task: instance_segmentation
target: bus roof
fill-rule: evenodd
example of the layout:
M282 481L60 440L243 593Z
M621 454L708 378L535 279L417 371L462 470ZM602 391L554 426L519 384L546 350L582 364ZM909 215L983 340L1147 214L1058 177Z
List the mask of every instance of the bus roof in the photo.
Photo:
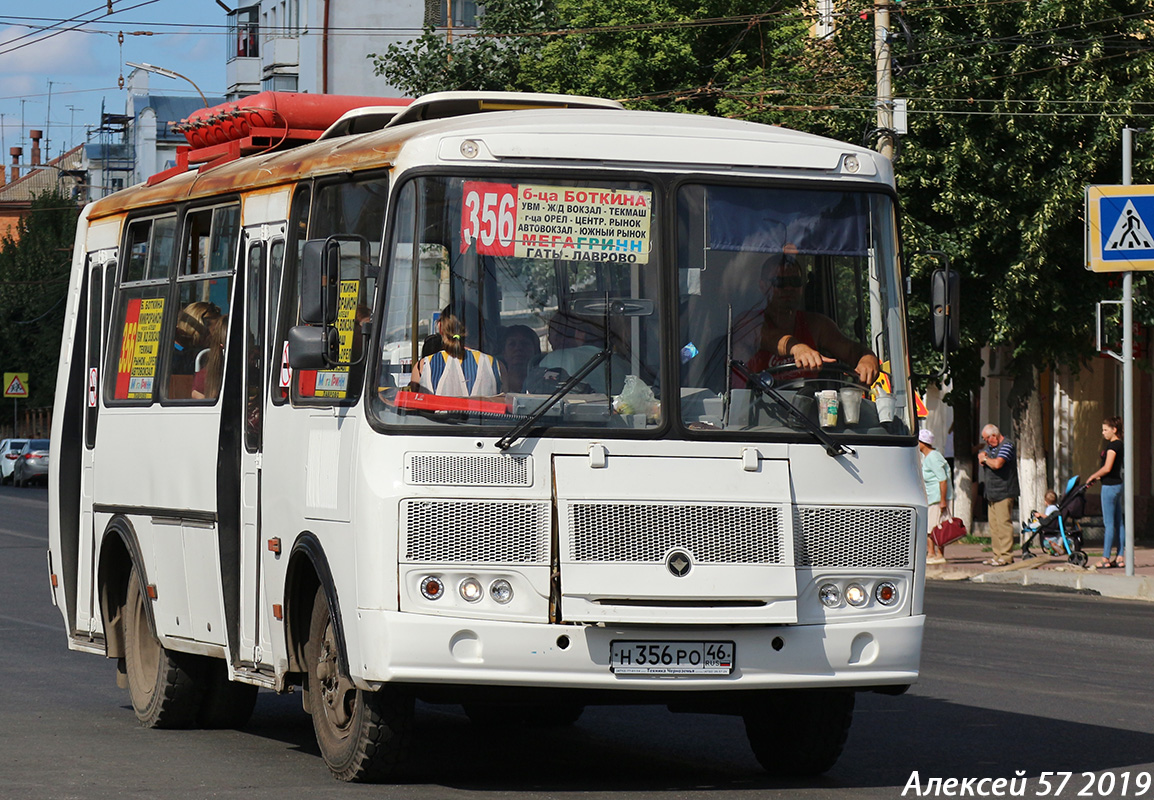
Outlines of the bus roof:
M666 170L749 170L760 173L797 174L813 178L842 176L886 183L893 173L888 160L871 150L815 135L744 121L690 114L623 110L613 101L592 101L584 108L560 107L554 102L543 108L526 107L525 96L506 93L442 93L415 101L378 130L329 138L286 150L244 157L218 166L185 172L151 186L139 185L94 202L90 213L93 219L133 209L286 184L311 176L420 164L454 164L462 167L536 165L598 166ZM447 99L464 113L456 116L421 119L430 99ZM492 104L504 99L516 109L476 113L483 100ZM567 96L534 95L530 97L570 100ZM418 109L405 123L402 119L413 107Z

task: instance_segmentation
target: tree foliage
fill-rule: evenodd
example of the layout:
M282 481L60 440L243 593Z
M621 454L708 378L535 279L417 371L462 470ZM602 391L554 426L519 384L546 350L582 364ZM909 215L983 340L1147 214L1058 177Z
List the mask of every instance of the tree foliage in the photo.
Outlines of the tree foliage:
M29 372L30 395L28 401L32 407L51 405L54 392L70 267L78 213L76 204L54 190L40 195L33 200L30 213L19 222L15 234L0 238L0 372Z

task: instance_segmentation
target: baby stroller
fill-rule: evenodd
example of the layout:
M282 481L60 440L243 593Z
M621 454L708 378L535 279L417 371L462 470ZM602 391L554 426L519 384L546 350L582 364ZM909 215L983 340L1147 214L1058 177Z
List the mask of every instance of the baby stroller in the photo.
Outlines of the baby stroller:
M1034 558L1037 554L1031 551L1031 546L1035 544L1044 552L1050 555L1067 554L1067 562L1084 568L1088 562L1088 556L1082 549L1082 532L1077 519L1084 515L1086 486L1079 483L1079 476L1073 476L1067 483L1065 495L1059 501L1057 510L1041 520L1027 520L1022 523L1022 534L1021 557L1025 559Z

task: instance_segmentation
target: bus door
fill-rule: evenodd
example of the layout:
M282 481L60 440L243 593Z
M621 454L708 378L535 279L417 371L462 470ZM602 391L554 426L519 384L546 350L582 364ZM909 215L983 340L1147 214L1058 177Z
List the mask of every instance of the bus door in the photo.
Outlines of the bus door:
M93 512L94 494L94 458L101 391L101 377L103 345L111 294L116 280L116 249L108 249L91 253L88 260L87 293L87 319L85 389L81 400L84 404L84 445L81 456L79 552L75 584L77 588L75 630L94 634L100 615L94 615L95 537Z
M271 258L273 271L278 273L284 250L284 226L261 225L245 229L244 247L245 259L245 318L243 352L244 394L242 427L244 432L241 453L240 527L241 531L240 660L258 665L271 663L271 645L268 604L265 600L267 582L263 566L266 551L261 534L261 515L263 432L269 394L265 384L268 374L270 327L267 298Z

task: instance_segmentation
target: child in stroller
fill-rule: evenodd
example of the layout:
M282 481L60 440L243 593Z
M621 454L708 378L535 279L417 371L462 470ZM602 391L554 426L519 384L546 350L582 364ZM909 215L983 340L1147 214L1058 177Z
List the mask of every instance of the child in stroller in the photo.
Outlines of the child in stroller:
M1079 483L1079 476L1073 476L1067 483L1065 493L1058 503L1057 508L1050 513L1037 519L1023 522L1021 553L1023 559L1034 558L1037 554L1030 551L1037 538L1037 545L1045 552L1052 555L1066 553L1068 562L1084 568L1088 562L1088 556L1082 549L1082 535L1078 520L1084 514L1086 486Z

